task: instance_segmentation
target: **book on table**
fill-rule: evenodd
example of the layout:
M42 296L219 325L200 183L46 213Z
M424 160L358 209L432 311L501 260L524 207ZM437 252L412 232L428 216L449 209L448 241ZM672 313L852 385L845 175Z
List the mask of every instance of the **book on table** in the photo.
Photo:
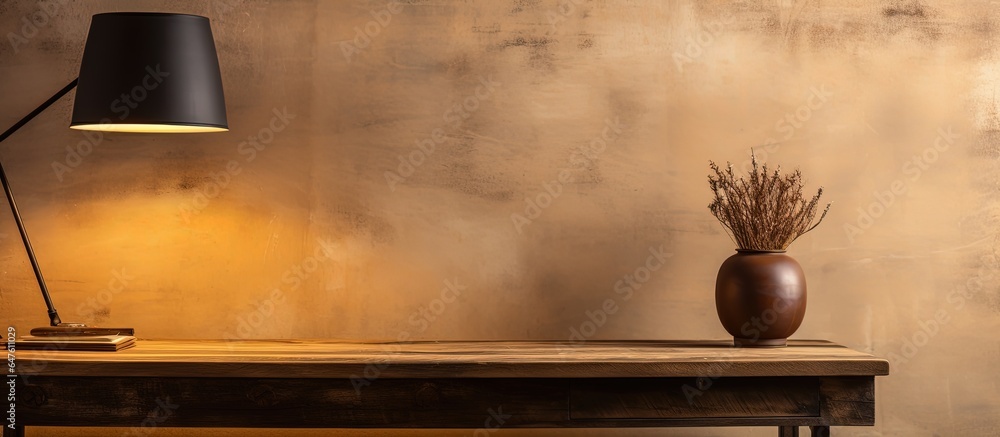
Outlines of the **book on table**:
M136 341L135 336L123 335L76 336L61 336L48 335L44 336L22 336L15 341L15 348L28 350L77 351L117 351L134 346Z

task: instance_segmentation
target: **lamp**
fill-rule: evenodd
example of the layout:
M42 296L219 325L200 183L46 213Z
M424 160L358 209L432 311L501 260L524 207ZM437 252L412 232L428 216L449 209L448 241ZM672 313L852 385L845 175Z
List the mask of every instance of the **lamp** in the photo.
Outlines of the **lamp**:
M79 76L0 135L0 143L74 88L78 86L70 126L74 129L113 132L170 133L219 132L228 130L221 75L209 21L206 17L184 14L121 12L93 15L81 64ZM72 334L79 335L133 335L132 328L93 328L80 323L62 322L53 303L19 212L4 169L0 162L0 178L47 309L51 327L32 330L32 335Z

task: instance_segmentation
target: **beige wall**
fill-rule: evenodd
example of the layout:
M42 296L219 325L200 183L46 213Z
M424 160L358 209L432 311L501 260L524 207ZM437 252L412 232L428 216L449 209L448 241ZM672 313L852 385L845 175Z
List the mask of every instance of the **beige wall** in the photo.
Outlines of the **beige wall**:
M231 133L194 136L109 135L90 147L82 133L67 129L71 99L64 99L0 147L63 319L134 327L142 338L393 338L403 331L419 339L566 339L607 297L616 298L621 309L591 338L725 338L713 306L714 273L733 247L707 210L707 160L746 162L749 148L778 140L770 150L758 149L768 163L801 168L812 188L823 184L835 205L825 223L790 248L809 276L809 309L797 338L825 338L884 357L895 352L891 377L879 379L877 427L839 430L838 435L941 436L1000 434L1000 295L997 291L998 206L997 86L1000 82L1000 60L995 43L1000 10L977 1L762 0L733 2L576 0L447 1L410 0L383 28L369 12L387 10L385 1L56 2L50 18L33 33L21 19L41 10L34 0L3 0L0 11L0 125L9 125L75 76L91 14L119 10L169 10L210 16L224 75ZM43 307L9 213L0 211L0 318L24 331L45 323ZM629 300L614 293L613 285L660 247L673 255ZM530 222L515 228L511 214L525 214L525 197L545 201L546 183L559 195ZM765 430L631 432L618 435L774 435ZM465 287L458 301L441 307L433 302L449 279ZM602 432L503 432L499 435L607 435ZM375 35L365 47L348 45L365 26ZM88 154L78 161L66 152L83 142ZM242 142L252 135L262 148L253 156ZM417 141L435 142L433 153L420 155ZM398 159L412 156L419 162L410 174ZM309 259L325 239L331 255ZM431 321L419 311L432 305L441 313ZM272 124L275 109L295 116ZM941 130L959 135L951 142L937 140ZM926 322L938 316L949 321L936 329ZM240 173L223 177L231 160ZM859 207L875 215L859 218Z

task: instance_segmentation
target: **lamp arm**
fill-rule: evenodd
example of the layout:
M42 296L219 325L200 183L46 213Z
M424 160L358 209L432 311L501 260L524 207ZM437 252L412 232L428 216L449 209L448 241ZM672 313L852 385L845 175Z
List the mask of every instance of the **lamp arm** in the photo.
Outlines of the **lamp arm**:
M69 84L64 87L47 100L0 135L0 142L1 142L26 124L78 85L78 79L73 79Z
M0 180L9 203L28 256L48 311L51 326L58 326L62 323L51 299L33 250L26 230L23 224L3 166L0 161ZM77 86L78 79L74 79L67 85L0 135L0 143Z

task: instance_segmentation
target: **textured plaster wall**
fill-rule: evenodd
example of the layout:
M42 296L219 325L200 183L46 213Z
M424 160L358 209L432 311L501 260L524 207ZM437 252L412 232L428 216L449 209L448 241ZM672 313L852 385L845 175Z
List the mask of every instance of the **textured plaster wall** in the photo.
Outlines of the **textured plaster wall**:
M620 309L588 338L621 339L725 338L712 301L716 269L733 247L707 210L707 160L747 162L751 146L770 164L801 168L812 188L823 185L835 205L825 223L791 247L809 279L809 308L798 338L825 338L893 360L892 377L878 379L877 427L837 430L840 436L1000 435L1000 296L997 279L999 150L996 95L1000 76L996 39L1000 8L982 1L622 1L598 0L408 1L398 7L382 1L63 1L3 0L0 5L0 125L8 126L75 76L91 14L119 10L176 11L210 16L223 72L231 130L224 134L171 136L112 134L97 139L67 128L72 99L63 99L0 147L62 319L134 327L143 338L270 338L421 339L565 339L610 297ZM46 321L13 221L4 207L0 219L0 319L24 332ZM615 284L646 263L652 249L667 260L629 295L615 293ZM688 430L630 431L616 435L773 435L774 429ZM602 431L501 431L498 435L612 435ZM462 293L452 304L437 300L449 284ZM336 435L384 435L384 431L342 432ZM61 435L67 430L49 429L34 435ZM158 435L187 435L160 428Z

